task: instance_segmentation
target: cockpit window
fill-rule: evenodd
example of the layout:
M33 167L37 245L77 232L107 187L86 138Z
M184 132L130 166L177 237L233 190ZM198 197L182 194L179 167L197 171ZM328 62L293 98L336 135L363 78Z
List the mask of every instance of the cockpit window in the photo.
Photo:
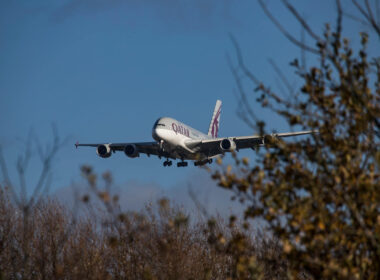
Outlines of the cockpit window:
M166 125L158 122L162 119L157 119L155 123L154 122L154 127L160 126L164 126Z

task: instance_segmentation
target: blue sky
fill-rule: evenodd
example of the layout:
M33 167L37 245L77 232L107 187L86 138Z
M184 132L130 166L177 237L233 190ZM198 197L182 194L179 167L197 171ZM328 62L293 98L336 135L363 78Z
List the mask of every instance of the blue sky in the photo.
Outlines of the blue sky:
M272 59L288 74L290 81L297 81L288 63L299 55L299 50L289 43L267 18L255 0L230 1L226 0L160 1L105 0L27 1L1 0L0 5L0 141L13 177L15 172L13 167L18 155L22 151L28 132L31 128L43 144L51 140L51 124L55 123L62 138L68 137L67 143L62 147L53 167L52 191L68 186L80 177L79 167L83 164L93 165L99 173L110 169L117 183L134 182L141 184L156 184L165 189L186 182L194 183L203 171L195 168L163 168L160 159L142 157L130 160L121 152L108 159L98 158L93 148L74 149L74 142L116 142L151 141L151 129L154 122L160 115L173 117L203 131L207 130L216 98L223 101L220 132L221 136L246 135L255 133L236 116L237 103L234 93L235 84L227 63L226 53L233 55L233 48L228 34L233 34L241 46L247 64L259 78L268 83L275 85L276 77L267 59ZM297 6L300 12L317 32L323 31L323 23L334 18L334 0L314 1L298 1ZM278 19L298 37L301 28L285 8L277 1L269 1L269 6ZM284 123L271 114L256 106L254 110L260 115L265 117L271 130L284 131L289 129ZM357 24L346 20L346 35L355 38L358 31ZM30 179L40 169L36 157L29 169ZM250 151L242 154L254 158L254 152Z

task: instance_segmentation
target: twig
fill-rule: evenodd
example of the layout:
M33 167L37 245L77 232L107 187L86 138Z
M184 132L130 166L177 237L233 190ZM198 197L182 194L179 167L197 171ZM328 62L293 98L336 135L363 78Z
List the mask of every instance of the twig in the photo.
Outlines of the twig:
M262 0L259 0L259 3L265 13L269 18L277 27L283 34L287 39L299 47L304 49L306 51L310 52L314 54L318 54L319 53L317 49L311 47L305 44L304 44L291 35L276 19L269 11L265 4L264 4Z

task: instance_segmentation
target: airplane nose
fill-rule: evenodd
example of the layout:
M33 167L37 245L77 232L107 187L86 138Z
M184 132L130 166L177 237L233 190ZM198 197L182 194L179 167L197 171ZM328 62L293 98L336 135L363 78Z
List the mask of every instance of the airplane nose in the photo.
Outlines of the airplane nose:
M152 133L153 140L154 138L156 141L160 141L159 133L159 129L155 128L153 128Z

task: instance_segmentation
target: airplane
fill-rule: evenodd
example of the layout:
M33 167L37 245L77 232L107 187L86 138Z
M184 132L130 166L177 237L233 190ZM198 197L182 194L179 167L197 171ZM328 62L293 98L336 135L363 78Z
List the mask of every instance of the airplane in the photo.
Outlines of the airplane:
M152 132L152 136L155 141L149 142L119 143L78 144L78 142L75 144L76 148L82 146L95 147L98 155L103 158L107 158L117 151L123 151L125 155L131 158L135 158L140 156L140 154L152 155L167 159L163 162L163 166L172 166L172 160L180 159L177 163L177 167L184 167L189 164L184 160L194 160L194 166L198 166L212 163L212 159L219 155L242 149L250 148L254 149L265 144L269 136L276 138L281 138L315 133L318 131L301 131L295 132L279 133L268 135L257 135L232 137L218 137L222 102L217 99L207 135L175 119L167 117L162 117L156 120L153 126Z

